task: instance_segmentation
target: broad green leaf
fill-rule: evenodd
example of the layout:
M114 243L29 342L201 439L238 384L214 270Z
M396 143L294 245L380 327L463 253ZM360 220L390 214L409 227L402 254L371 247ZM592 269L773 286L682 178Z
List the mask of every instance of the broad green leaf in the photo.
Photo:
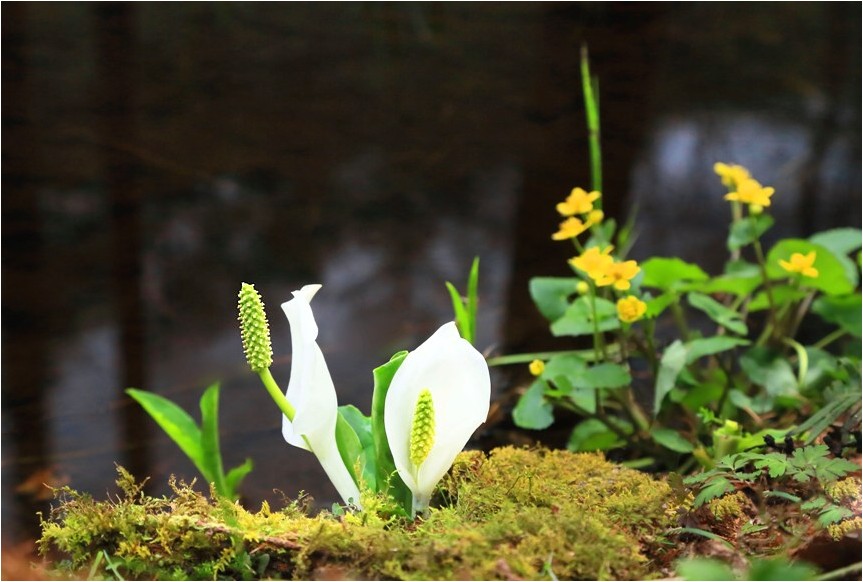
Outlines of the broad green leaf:
M818 580L819 571L813 566L804 562L792 562L783 557L777 558L753 559L746 579L756 581L799 581Z
M656 257L647 260L640 265L644 274L641 284L645 287L652 287L664 290L676 289L683 283L689 281L706 281L709 277L699 266L685 262L677 258Z
M590 301L588 297L578 297L567 309L563 316L550 325L553 336L567 336L590 335L594 333L594 319ZM598 331L609 331L618 329L620 325L615 304L610 301L600 298L595 298Z
M825 247L838 254L847 255L861 248L861 243L863 243L863 232L858 228L838 228L820 232L813 235L809 238L810 241Z
M335 435L337 447L342 461L358 488L360 487L361 479L365 474L364 450L359 438L355 430L343 415L341 410L339 410L335 430Z
M520 398L513 411L513 419L516 425L521 428L537 430L545 429L552 424L554 420L552 405L544 396L547 385L543 380L537 378Z
M675 385L676 380L686 363L687 350L684 344L680 340L676 340L668 346L662 356L656 382L653 408L654 416L660 412L663 400Z
M156 394L136 389L130 388L125 392L140 404L170 438L174 441L193 463L209 483L213 481L208 473L209 469L205 461L201 445L201 431L193 419L181 408L169 400Z
M820 290L829 295L846 295L852 292L856 284L855 280L850 280L842 264L830 250L823 246L801 239L784 239L775 245L768 253L766 265L768 276L772 278L787 278L793 276L780 266L779 260L789 260L793 253L800 253L805 255L813 250L817 254L813 265L819 272L818 277L808 277L798 276L802 285Z
M821 296L813 303L812 310L828 322L836 325L857 337L861 337L861 294L852 294L844 296Z
M533 277L529 283L529 292L540 313L550 322L554 322L563 316L569 305L569 297L576 293L576 286L580 279L573 277L566 278L550 277Z
M797 379L788 361L779 353L765 347L754 347L749 350L741 357L740 362L741 367L752 382L765 388L766 392L772 396L797 394Z
M387 439L384 421L384 414L386 395L393 377L407 355L408 351L402 351L393 355L389 361L373 370L374 386L372 399L371 422L375 451L376 483L379 491L388 492L409 512L412 501L412 494L397 473ZM385 487L388 482L390 487Z
M693 451L694 447L692 443L683 437L680 433L673 429L667 428L655 428L651 430L651 438L660 445L672 451L680 453L688 453Z
M736 334L743 336L747 334L748 330L739 313L723 305L709 296L699 293L691 292L687 296L690 305L704 312L714 321L721 326Z
M247 458L243 464L233 468L226 475L225 480L228 490L232 493L231 498L236 499L239 497L239 489L242 481L248 473L252 471L254 465L252 459Z
M856 287L858 280L858 268L848 255L861 248L861 230L853 228L839 228L817 233L808 239L812 242L818 244L830 250L843 266L846 276L853 284Z
M614 448L618 448L626 444L618 435L599 420L592 418L579 422L572 432L567 447L570 451L583 452L602 450L609 450Z
M210 475L207 479L215 483L216 491L223 497L231 498L232 494L227 488L225 481L219 442L218 415L219 395L219 384L213 384L205 391L200 400L200 407L202 420L201 425L201 450Z
M774 219L768 214L763 214L759 215L751 215L746 218L737 221L732 224L727 241L727 248L732 251L737 250L759 239L774 223Z
M632 379L627 368L621 365L612 363L603 363L586 368L582 375L573 378L573 384L576 388L597 389L601 389L616 388L629 385Z
M750 294L761 284L762 280L760 274L739 275L727 274L714 277L709 280L688 286L687 289L698 291L708 294L717 293L727 293L742 296Z
M674 302L677 296L675 292L666 292L654 298L652 298L646 301L646 311L644 315L645 318L654 318L658 316L670 305Z
M806 291L796 287L787 285L773 285L770 290L770 295L768 296L767 291L763 290L758 293L748 305L748 311L754 312L770 308L770 301L772 297L774 307L778 309L789 303L800 300L807 295Z
M720 560L712 558L692 558L680 561L676 567L676 572L683 580L720 581L736 580L737 578L731 567Z
M694 362L702 357L719 353L732 349L736 347L750 344L751 343L748 339L726 336L716 336L708 338L701 338L692 340L686 344L687 351L686 360L687 364Z
M584 389L582 378L587 370L587 364L585 360L573 354L565 354L553 357L547 363L542 378L551 383L561 392L560 396L565 396L569 398L583 410L590 414L596 413L596 395L594 390Z

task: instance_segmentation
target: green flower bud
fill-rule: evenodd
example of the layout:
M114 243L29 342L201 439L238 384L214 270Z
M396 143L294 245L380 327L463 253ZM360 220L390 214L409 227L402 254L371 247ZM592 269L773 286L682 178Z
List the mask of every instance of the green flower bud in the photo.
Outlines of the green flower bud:
M255 289L253 284L242 283L238 304L241 333L244 350L247 361L252 371L259 373L268 369L272 363L272 349L269 328L263 304L260 295Z
M428 389L424 389L419 394L416 405L410 432L409 451L411 461L415 467L419 467L427 458L434 443L435 423L434 407L431 393Z

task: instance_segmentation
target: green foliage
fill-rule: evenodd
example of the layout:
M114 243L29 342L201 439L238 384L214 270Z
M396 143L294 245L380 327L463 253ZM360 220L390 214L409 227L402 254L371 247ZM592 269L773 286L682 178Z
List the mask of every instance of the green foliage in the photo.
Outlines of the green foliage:
M814 580L818 572L813 566L799 562L791 562L784 558L754 559L747 570L737 573L727 564L714 558L692 558L678 563L676 567L677 573L685 580L723 581L738 580L767 581L779 581Z
M413 522L394 516L383 495L365 493L362 512L337 515L324 511L312 517L307 513L308 501L302 498L273 511L266 502L256 513L222 500L209 500L184 485L172 484L174 495L164 498L147 497L127 473L121 471L122 495L111 501L98 501L67 488L57 491L59 504L42 524L41 552L57 552L64 560L55 563L55 574L62 577L91 573L91 578L158 579L317 579L325 576L346 579L540 579L552 553L554 574L561 579L642 579L656 577L667 565L664 535L676 526L676 513L680 506L669 486L642 473L607 463L600 455L510 448L495 449L489 456L479 452L462 453L435 495L438 503L425 520Z
M200 428L186 412L169 400L157 394L131 388L126 390L127 394L139 403L164 431L180 448L193 463L207 482L213 484L218 495L233 500L239 498L238 489L242 480L254 468L251 459L247 459L243 464L232 469L225 476L219 444L218 416L219 386L215 383L205 391L200 400L200 405L202 420Z
M451 299L456 323L462 337L471 343L475 343L478 302L479 257L475 257L470 270L466 297L462 297L454 285L449 282L445 283Z

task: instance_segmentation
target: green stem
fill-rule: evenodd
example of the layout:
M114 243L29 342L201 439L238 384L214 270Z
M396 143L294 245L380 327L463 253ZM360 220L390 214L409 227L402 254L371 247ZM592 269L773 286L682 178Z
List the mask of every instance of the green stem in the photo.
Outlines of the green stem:
M839 339L848 333L846 330L840 328L835 330L817 342L812 346L813 348L822 349L834 341Z
M271 374L269 369L264 369L259 375L265 387L273 400L285 416L292 422L295 416L295 409L288 401Z
M598 323L598 319L596 307L595 296L597 288L593 283L591 283L590 296L590 304L593 323L594 349L596 352L596 360L599 361L601 352L602 359L607 359L607 354L602 336L599 330Z
M688 342L691 334L682 309L680 305L680 296L675 293L674 298L670 306L674 320L682 335L684 340Z
M514 354L489 358L486 363L490 366L496 366L529 363L535 359L546 360L556 356L573 355L581 359L589 361L595 361L596 355L595 351L591 349L589 350L570 350L538 352L519 354ZM618 344L609 344L607 348L610 355L615 355L619 352L620 348Z
M858 563L834 570L814 578L814 580L821 581L846 579L846 575L863 570L863 562L858 562Z
M772 286L767 274L766 263L760 242L757 238L753 242L753 246L758 263L760 272L763 278L765 291L768 300L769 310L769 318L768 325L773 330L772 333L776 333L777 320L777 316L775 304L772 291Z

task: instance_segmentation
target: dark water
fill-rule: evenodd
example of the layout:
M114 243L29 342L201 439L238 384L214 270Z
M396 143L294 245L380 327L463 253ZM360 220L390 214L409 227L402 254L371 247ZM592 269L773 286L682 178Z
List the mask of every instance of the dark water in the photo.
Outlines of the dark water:
M444 279L462 286L473 255L482 256L480 347L502 353L570 346L551 341L526 292L530 275L565 275L569 247L549 240L557 222L553 204L589 178L577 50L587 40L601 81L606 210L620 218L633 203L639 204L640 234L633 255L674 254L720 270L728 211L710 166L717 160L744 163L764 183L776 186L774 239L837 226L861 225L860 4L233 4L7 4L3 5L2 390L2 537L6 545L34 537L43 482L66 483L102 496L112 485L115 461L152 480L152 492L165 492L168 474L193 478L194 468L121 390L134 385L168 396L192 412L208 382L222 381L222 448L229 466L251 456L257 465L244 487L249 505L304 489L324 504L336 496L312 456L283 443L278 412L245 366L235 318L236 294L242 281L255 282L268 303L277 360L273 373L286 385L289 369L288 325L277 306L304 283L324 283L314 303L324 350L342 402L370 406L371 369L400 349L414 347L451 316ZM493 386L504 418L513 380L500 375Z

